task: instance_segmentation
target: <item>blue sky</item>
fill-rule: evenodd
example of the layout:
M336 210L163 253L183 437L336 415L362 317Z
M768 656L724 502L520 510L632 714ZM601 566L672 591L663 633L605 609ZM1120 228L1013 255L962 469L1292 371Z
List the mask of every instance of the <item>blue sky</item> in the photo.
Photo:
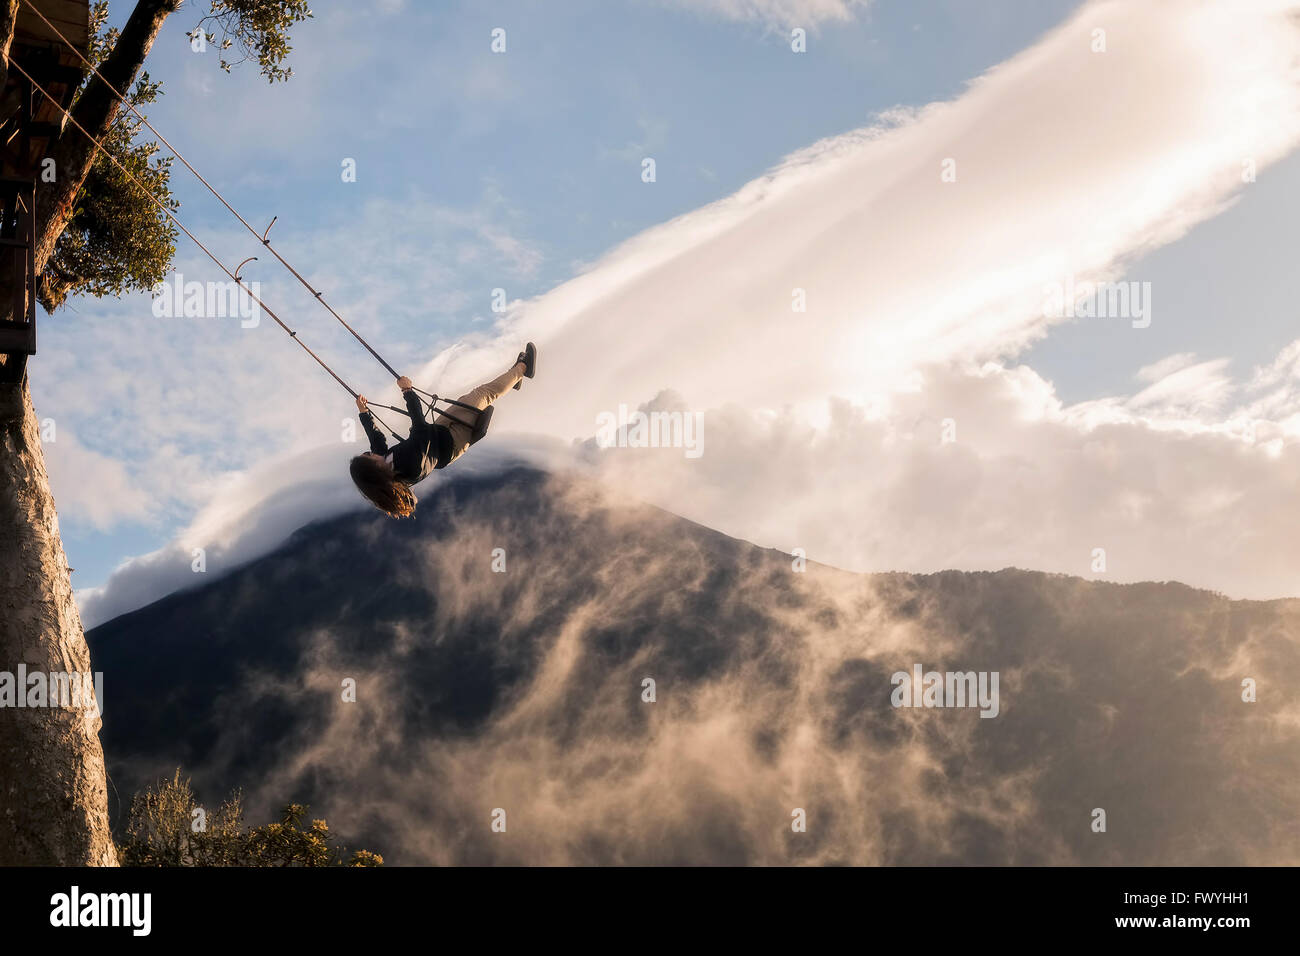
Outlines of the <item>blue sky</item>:
M511 208L513 226L545 255L524 291L537 292L571 276L574 262L586 262L642 229L726 195L796 149L865 124L879 110L954 96L966 81L1022 47L1060 19L1074 4L1023 0L976 9L964 3L884 3L852 21L816 25L808 55L791 56L787 34L761 21L735 21L651 0L632 2L401 4L384 16L384 4L324 5L295 32L297 75L288 87L267 88L248 66L224 78L183 42L184 12L173 18L149 64L171 91L153 112L160 129L182 131L174 143L194 142L204 163L241 209L280 214L284 230L353 229L360 204L379 196L398 202L420 194L457 209L473 210L489 192ZM189 217L204 225L212 202L183 175L175 181ZM660 163L659 189L641 189L638 164L647 151ZM340 183L338 162L345 156L357 159L361 174L355 186ZM508 55L489 55L489 33L497 25L508 29ZM475 315L467 308L444 318L449 334Z
M269 87L248 63L223 76L212 53L194 54L184 36L195 16L184 9L166 25L148 65L166 91L150 118L258 228L279 215L271 238L396 366L414 369L460 339L488 344L503 326L488 304L496 286L517 303L563 303L575 276L612 274L637 255L617 249L631 239L654 251L657 225L706 211L759 178L795 183L803 173L781 165L799 150L826 153L899 107L920 111L886 121L924 129L927 103L955 103L951 129L1008 126L1006 165L1031 164L1040 151L1060 167L1062 143L1077 142L1079 195L1133 197L1124 162L1139 123L1207 110L1191 94L1167 110L1158 97L1086 102L1097 80L1074 68L1033 72L1033 54L1062 24L1111 26L1114 51L1105 62L1137 76L1156 57L1129 38L1177 32L1111 3L993 0L985 3L811 0L630 0L626 3L320 3L295 33L291 81ZM31 376L38 412L59 422L61 441L46 447L76 588L97 588L121 562L175 544L214 501L256 470L332 442L351 404L267 322L255 330L154 318L144 294L113 301L81 300L44 322ZM1279 132L1257 183L1205 197L1185 181L1182 157L1204 160L1205 144L1171 142L1132 161L1160 194L1161 162L1169 162L1173 194L1103 260L1156 287L1154 322L1139 335L1117 320L1025 324L954 313L942 347L908 346L919 370L938 360L1005 361L1001 385L1021 396L1049 391L1059 423L1093 429L1099 410L1138 429L1224 431L1256 366L1269 366L1293 339L1288 306L1296 292L1286 238L1300 195L1300 164ZM840 179L845 217L876 215L859 273L888 260L894 229L900 246L924 250L931 221L936 284L949 280L955 220L967 249L997 248L1018 217L1014 190L973 218L946 219L927 195ZM868 410L907 408L914 419L939 418L969 381L932 377L920 396L900 378L871 396L851 384L854 350L867 332L849 327L827 342L825 365L788 367L733 388L733 401L773 406L845 397ZM1076 571L1055 542L1023 550L985 546L1007 522L999 518L949 542L940 528L929 551L890 550L878 540L827 541L827 555L855 568L1020 565ZM747 336L743 319L725 323L693 353L652 358L645 344L632 348L633 326L650 321L612 292L608 312L584 300L586 340L623 331L620 376L642 363L659 376L631 401L702 381L700 352L720 364ZM382 397L387 378L266 255L247 270L269 302L365 392ZM924 335L932 320L887 309L930 304L916 290L854 285L852 257L817 273L840 309L853 302L887 331L879 342ZM179 167L172 176L183 219L231 265L259 250L205 191ZM679 510L751 541L785 547L836 523L805 515L788 527L712 504L704 491ZM712 260L701 287L760 277L766 238ZM1096 238L1067 217L1014 245L1019 256L1080 248ZM968 84L1020 53L1027 80L986 94ZM1138 370L1174 356L1157 420ZM187 279L218 277L182 236L176 264ZM1037 89L1050 84L1064 102L1030 125ZM735 500L737 475L715 458L718 501ZM808 53L790 53L790 22L808 24ZM1162 574L1161 555L1151 553L1133 573ZM507 30L507 53L489 52L492 28ZM652 188L639 179L643 156L658 163ZM1072 169L1051 184L1056 196L1076 188ZM1192 61L1183 87L1216 67ZM357 160L357 182L340 180L343 159ZM965 273L968 292L993 267ZM827 389L818 397L803 386L824 376ZM984 464L1009 459L988 444ZM1210 404L1218 418L1189 419ZM1091 527L1085 507L1069 520Z
M1219 216L1199 226L1176 244L1158 249L1134 262L1127 273L1132 279L1152 282L1155 313L1148 335L1135 339L1121 322L1076 322L1057 327L1047 339L1025 354L1024 360L1050 376L1063 398L1076 402L1101 395L1120 395L1130 391L1135 370L1174 352L1191 352L1206 356L1227 355L1238 373L1269 362L1296 334L1295 302L1300 298L1300 275L1285 237L1291 223L1300 222L1300 158L1292 155L1271 169L1265 178L1243 192L1238 202Z

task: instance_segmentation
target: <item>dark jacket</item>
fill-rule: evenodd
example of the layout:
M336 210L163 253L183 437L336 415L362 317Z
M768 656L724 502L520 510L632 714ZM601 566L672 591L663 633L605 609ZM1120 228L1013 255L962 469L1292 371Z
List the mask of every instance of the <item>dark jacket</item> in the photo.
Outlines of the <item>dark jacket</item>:
M454 441L450 431L445 426L429 423L425 420L423 404L415 390L408 390L403 393L411 419L411 429L408 437L392 447L392 462L395 475L399 480L409 485L419 482L433 470L444 467L451 460ZM374 425L373 417L368 411L359 416L370 442L371 451L379 455L387 455L389 450L386 440Z

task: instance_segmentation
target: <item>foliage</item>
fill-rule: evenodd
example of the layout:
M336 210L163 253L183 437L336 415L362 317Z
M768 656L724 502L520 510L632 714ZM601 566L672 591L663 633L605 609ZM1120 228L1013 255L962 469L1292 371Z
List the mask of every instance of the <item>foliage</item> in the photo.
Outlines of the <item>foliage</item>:
M135 796L119 852L123 865L156 867L191 866L322 867L334 866L371 867L383 865L382 856L363 849L348 855L346 850L335 845L325 820L316 819L304 828L308 807L296 803L286 806L279 822L244 830L241 797L237 791L211 813L201 812L189 783L178 768L171 780L165 780Z
M156 157L159 144L134 142L143 123L124 106L102 145L149 191L142 190L102 150L96 157L75 201L74 209L40 278L39 301L51 313L75 293L99 297L149 289L165 277L175 252L177 230L157 203L174 211L178 206L170 191L171 157ZM117 42L118 30L106 27L108 3L101 0L91 8L90 61L99 66ZM153 102L161 91L145 71L125 99L135 107ZM84 135L69 124L64 135Z
M294 71L282 65L292 48L288 42L288 33L292 26L313 16L305 0L212 0L211 10L188 35L192 40L201 33L207 42L217 46L222 52L220 67L227 72L240 63L256 59L261 73L271 82L288 79ZM232 62L226 58L227 51L236 50L240 58Z

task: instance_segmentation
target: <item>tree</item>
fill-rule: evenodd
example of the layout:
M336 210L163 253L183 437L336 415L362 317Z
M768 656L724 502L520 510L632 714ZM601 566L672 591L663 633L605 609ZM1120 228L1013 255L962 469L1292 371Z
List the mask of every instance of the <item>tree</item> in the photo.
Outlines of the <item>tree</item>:
M160 92L142 68L166 19L180 7L182 0L138 0L121 31L105 31L106 7L95 4L96 39L90 54L107 83L92 74L78 88L70 112L89 137L66 119L36 166L53 160L54 182L36 181L35 247L39 299L48 308L57 308L71 295L107 296L147 287L167 272L174 252L174 235L164 216L101 154L98 143L115 152L163 203L174 208L168 187L169 161L155 157L156 144L136 144L137 123L122 111L110 86L145 104ZM0 671L90 674L92 668L73 594L26 374L8 375L0 357L0 502ZM59 706L0 710L0 865L111 865L117 861L107 818L106 780L96 718ZM288 78L289 28L311 15L305 0L213 0L197 28L256 63L270 82ZM0 85L7 81L20 0L0 0ZM13 319L13 276L0 273L0 319Z
M71 295L84 294L96 297L149 289L164 278L174 255L177 230L157 204L173 211L178 208L170 193L171 156L155 158L159 148L156 142L135 142L144 123L130 110L121 109L104 142L107 151L98 153L80 190L72 213L39 277L39 304L51 314ZM119 40L119 31L106 28L109 9L106 0L95 3L90 11L91 43L88 58L98 68ZM144 71L126 98L136 108L156 100L161 88ZM107 154L111 154L131 175L126 174ZM143 191L133 178L146 186Z
M147 867L206 866L311 867L339 866L364 867L383 866L382 856L363 850L349 854L345 848L336 845L325 820L313 820L307 828L302 825L309 808L295 803L285 807L280 821L245 831L241 795L235 791L210 814L199 805L187 779L182 779L179 767L171 778L134 796L121 851L123 865Z

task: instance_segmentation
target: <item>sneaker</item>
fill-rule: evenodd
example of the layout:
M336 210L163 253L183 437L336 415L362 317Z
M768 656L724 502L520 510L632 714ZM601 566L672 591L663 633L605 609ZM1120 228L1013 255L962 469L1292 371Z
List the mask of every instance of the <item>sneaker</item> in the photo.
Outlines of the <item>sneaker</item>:
M520 353L517 359L517 363L523 363L525 367L524 378L535 378L537 350L535 345L531 342L526 345L525 351ZM522 380L514 384L513 388L517 390L521 388Z

